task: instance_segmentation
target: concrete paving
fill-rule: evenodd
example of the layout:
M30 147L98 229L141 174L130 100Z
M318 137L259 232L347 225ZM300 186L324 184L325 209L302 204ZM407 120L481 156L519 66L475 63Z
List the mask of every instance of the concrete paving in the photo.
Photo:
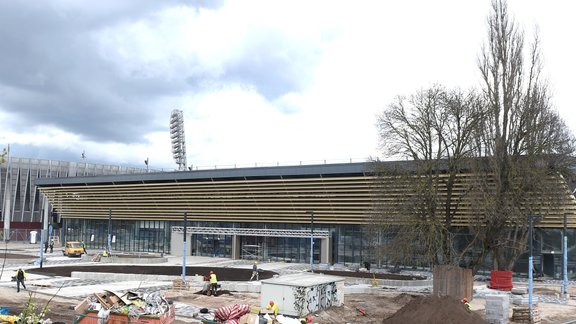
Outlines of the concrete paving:
M96 273L74 274L75 277L53 277L28 273L26 283L28 290L51 296L55 294L62 297L79 300L96 292L107 290L120 293L128 291L143 292L153 292L159 289L169 289L172 285L172 280L180 278L179 276L166 276L166 278L138 278L128 275L117 275L113 276ZM40 254L40 245L15 242L0 243L0 259L3 253L12 253L30 255L29 259L13 260L3 264L0 274L0 286L13 287L16 291L16 283L10 280L19 267L26 269L37 268ZM392 281L383 281L376 287L369 284L370 280L361 282L356 279L351 279L346 281L345 293L369 293L389 289L400 292L431 292L431 280L421 281L424 285L400 287L396 285L388 286ZM186 256L186 266L219 267L227 267L251 269L253 261L197 256ZM43 267L48 267L68 265L98 265L89 258L71 258L62 255L60 248L54 248L54 253L44 254ZM281 275L309 270L309 264L288 263L280 262L263 262L258 264L260 269L277 272ZM235 291L260 292L260 282L252 282L222 282L223 289ZM176 302L176 316L191 317L200 310L198 306L184 303ZM167 261L154 266L182 266L183 257L165 256ZM567 300L554 296L540 296L540 302L564 304ZM485 294L491 291L483 285L475 285L475 297L483 298ZM194 274L187 274L187 280L191 286L200 289L202 283L200 279L194 278ZM547 281L544 285L560 285L561 281ZM98 251L88 250L89 255L95 255ZM570 281L570 286L576 285L575 281ZM519 278L518 283L522 284L524 280Z
M162 276L162 278L150 276L137 277L125 274L73 273L73 277L56 277L27 273L27 290L42 294L51 295L80 300L95 293L107 290L122 293L127 291L142 292L151 292L172 287L172 280L181 278L177 276ZM29 255L30 259L11 259L9 263L5 263L0 274L0 286L13 287L16 291L16 282L11 281L18 268L29 269L39 267L40 253L40 245L18 242L0 243L0 257L5 253ZM187 266L218 267L229 267L251 269L253 261L197 256L187 256L185 260ZM60 248L55 247L52 253L44 253L43 268L68 265L94 265L99 263L92 262L90 257L74 258L63 256ZM276 262L259 263L259 269L273 271L281 273L290 273L303 271L309 267L307 264L300 264ZM222 288L226 290L260 292L260 282L253 281L244 283L236 282L221 282ZM200 310L199 306L176 302L176 316L191 317ZM165 256L167 261L154 266L182 266L183 261L182 257ZM195 278L194 274L187 274L187 280L191 286L200 289L202 285L201 279ZM97 251L88 250L88 255L95 255ZM132 264L124 264L128 267Z

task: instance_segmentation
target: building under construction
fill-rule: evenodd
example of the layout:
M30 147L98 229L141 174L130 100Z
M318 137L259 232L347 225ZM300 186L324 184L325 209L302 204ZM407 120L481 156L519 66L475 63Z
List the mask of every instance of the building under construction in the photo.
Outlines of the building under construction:
M182 254L294 262L309 262L311 254L313 263L332 264L359 264L376 261L368 248L374 241L365 233L376 206L385 207L407 195L395 185L376 186L371 163L348 163L154 172L138 169L107 168L73 163L54 166L54 162L40 161L35 165L14 159L8 174L5 167L0 171L2 179L3 209L10 208L11 224L29 223L32 228L50 230L62 240L84 241L90 249L109 249L116 251ZM576 202L567 184L562 179L557 186L557 203L543 210L544 217L537 225L535 261L542 272L554 275L560 272L561 258L561 237L564 216L568 215L567 223L570 251L576 246ZM474 211L463 207L455 213L453 225L465 230ZM466 195L466 185L456 186L454 194ZM574 259L569 258L569 268L575 273ZM472 177L465 173L459 181L463 183ZM396 212L394 220L403 216Z

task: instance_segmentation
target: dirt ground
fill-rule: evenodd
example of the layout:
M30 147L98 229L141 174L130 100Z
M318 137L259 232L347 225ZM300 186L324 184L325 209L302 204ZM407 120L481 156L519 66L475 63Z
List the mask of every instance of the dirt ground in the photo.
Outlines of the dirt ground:
M485 300L478 297L471 302L473 313L459 313L460 317L456 317L456 309L460 312L460 304L456 300L449 301L422 294L382 290L374 294L346 294L344 305L340 307L335 307L313 314L315 323L384 323L393 323L411 324L414 318L433 320L432 314L444 314L442 323L458 323L465 322L470 324L483 323ZM30 297L42 308L49 300L47 317L53 322L72 323L75 315L73 309L81 300L54 297L38 294L30 295L26 290L16 294L15 287L0 287L0 307L10 307L10 314L18 315ZM206 296L198 293L197 287L187 291L170 289L162 291L167 299L210 309L235 304L247 304L254 306L260 305L260 293L242 293L223 291L216 297ZM572 299L569 305L539 303L538 307L540 311L543 324L563 323L576 319L576 301ZM97 266L71 266L54 268L30 269L28 273L42 273L48 275L69 276L71 271L123 272L119 268L126 268L112 265ZM245 280L250 277L251 269L220 268L216 270L220 280ZM160 267L132 266L128 268L133 273L181 274L181 267L164 266ZM554 287L536 287L533 292L537 295L554 295L558 293L558 289ZM204 274L215 268L188 267L187 272ZM193 321L187 318L177 317L176 323L188 323ZM269 272L265 274L261 273L261 278L273 277L274 273ZM570 295L576 295L576 287L570 287ZM407 318L399 315L412 316Z
M7 287L0 287L0 307L9 307L9 315L17 315L21 313L25 304L30 300L36 303L38 311L37 314L48 302L48 308L49 310L45 318L49 318L54 323L60 322L63 323L73 323L75 314L73 309L79 302L79 300L55 297L51 300L52 297L41 294L31 294L27 291L23 290L19 293L17 293L15 288Z
M419 298L433 298L427 295L390 292L383 292L376 294L358 294L346 295L344 305L319 312L313 315L315 323L382 323L385 318L389 320L383 323L391 324L399 323L406 324L416 323L402 318L393 319L393 315L397 313L405 306ZM224 292L216 297L212 297L199 294L195 291L165 290L164 295L170 300L191 304L212 309L228 305L239 304L260 305L260 293L246 293ZM455 316L457 307L462 306L446 301L439 303L433 301L424 306L416 304L403 311L419 318L431 318L435 314L442 314L447 315L441 323L462 323L462 321L451 321ZM543 324L553 324L562 323L576 319L576 306L545 304L539 304ZM53 322L72 323L75 315L73 308L78 304L79 300L54 297L49 303L49 312L47 316ZM14 289L3 287L0 291L0 306L9 307L11 314L18 314L30 297L26 292L16 293ZM472 303L473 314L469 314L464 322L469 324L482 323L476 320L484 317L483 300L476 299ZM32 296L42 308L50 297L42 294ZM187 318L177 317L176 323L189 323L193 321ZM426 323L436 323L427 321Z
M382 323L383 319L392 315L410 301L418 295L391 293L375 294L357 294L346 296L343 306L319 312L313 316L316 323ZM249 293L223 292L216 297L203 295L194 290L187 291L177 290L165 290L163 292L167 299L211 309L234 304L246 304L254 306L260 305L260 293ZM81 301L57 297L49 302L49 312L47 316L53 322L72 323L75 315L73 308ZM30 297L25 291L17 294L13 288L2 287L0 291L0 306L10 308L10 314L18 315ZM40 307L44 306L50 297L42 294L36 294L32 296ZM189 323L193 321L186 318L178 317L176 323Z
M104 265L84 266L73 266L51 267L28 269L27 273L39 274L51 276L61 276L70 277L72 271L114 273L122 273L160 275L180 276L182 273L182 266L144 266L132 265L129 267L117 265L102 264ZM246 281L251 277L252 269L225 268L203 267L192 267L188 266L186 269L186 275L195 275L193 274L207 275L211 270L215 270L219 281ZM259 270L259 279L270 279L277 273L271 271Z

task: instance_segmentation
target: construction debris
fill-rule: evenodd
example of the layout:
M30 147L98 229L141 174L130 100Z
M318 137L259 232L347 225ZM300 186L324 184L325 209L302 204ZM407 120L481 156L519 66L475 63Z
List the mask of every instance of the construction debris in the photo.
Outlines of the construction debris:
M74 323L83 324L88 324L97 323L94 321L105 323L109 320L126 321L134 321L140 319L146 319L145 323L162 324L166 324L173 323L175 319L175 308L173 304L165 299L159 292L149 293L140 295L133 292L128 292L121 294L105 290L104 292L96 293L86 298L74 308L78 315Z
M172 282L172 289L177 290L189 290L190 288L190 282L186 281L185 283L181 280L183 279L174 279Z
M20 318L19 316L4 314L0 314L0 323L16 323Z
M44 287L52 287L52 284L50 282L46 281L34 281L29 283L31 286Z

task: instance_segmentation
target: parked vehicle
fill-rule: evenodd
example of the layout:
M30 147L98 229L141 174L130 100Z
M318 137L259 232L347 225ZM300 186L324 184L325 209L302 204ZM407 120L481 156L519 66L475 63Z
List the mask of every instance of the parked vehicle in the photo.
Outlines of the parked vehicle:
M83 246L81 242L75 241L70 241L66 242L63 249L62 250L64 256L81 256L84 252Z

